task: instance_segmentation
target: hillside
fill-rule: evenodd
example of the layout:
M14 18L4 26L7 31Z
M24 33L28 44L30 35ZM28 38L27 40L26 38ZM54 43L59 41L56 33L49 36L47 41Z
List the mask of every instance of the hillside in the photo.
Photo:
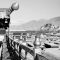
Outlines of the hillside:
M48 22L49 23L53 23L51 24L56 25L60 26L60 17L53 17L55 18L51 18Z
M27 23L17 26L11 26L10 29L13 30L40 30L40 27L44 25L45 24L50 23L56 26L58 26L56 25L60 26L60 17L55 17L53 18L52 18L48 20L41 19L37 21L33 20Z

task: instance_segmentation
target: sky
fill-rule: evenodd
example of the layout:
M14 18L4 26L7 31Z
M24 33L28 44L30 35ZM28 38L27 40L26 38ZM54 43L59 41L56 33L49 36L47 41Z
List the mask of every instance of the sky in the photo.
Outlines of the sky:
M0 8L9 8L12 4L14 2L18 2L19 4L19 10L17 10L13 12L12 13L10 17L11 19L11 23L9 24L14 25L20 25L27 22L34 20L46 19L47 20L54 17L60 16L60 0L0 0Z

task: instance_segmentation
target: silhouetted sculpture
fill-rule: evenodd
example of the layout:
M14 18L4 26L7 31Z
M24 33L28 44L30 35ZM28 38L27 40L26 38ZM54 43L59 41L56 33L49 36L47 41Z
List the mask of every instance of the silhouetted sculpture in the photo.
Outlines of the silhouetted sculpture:
M18 10L19 8L19 4L15 2L15 3L12 4L10 8L0 8L0 28L5 28L6 30L8 26L9 28L10 19L10 15L14 10Z

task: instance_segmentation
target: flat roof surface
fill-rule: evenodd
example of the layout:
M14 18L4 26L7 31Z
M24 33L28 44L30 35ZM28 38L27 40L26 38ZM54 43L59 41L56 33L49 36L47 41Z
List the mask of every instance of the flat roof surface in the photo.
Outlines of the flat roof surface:
M48 54L46 55L51 56L51 59L53 57L57 59L58 60L60 60L60 49L58 48L47 48L47 50L46 48L44 52L46 53L44 54Z

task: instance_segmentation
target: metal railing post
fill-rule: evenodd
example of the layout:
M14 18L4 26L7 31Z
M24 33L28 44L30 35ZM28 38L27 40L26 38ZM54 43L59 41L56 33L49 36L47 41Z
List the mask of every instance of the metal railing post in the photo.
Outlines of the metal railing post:
M19 44L19 60L21 60L21 48Z

